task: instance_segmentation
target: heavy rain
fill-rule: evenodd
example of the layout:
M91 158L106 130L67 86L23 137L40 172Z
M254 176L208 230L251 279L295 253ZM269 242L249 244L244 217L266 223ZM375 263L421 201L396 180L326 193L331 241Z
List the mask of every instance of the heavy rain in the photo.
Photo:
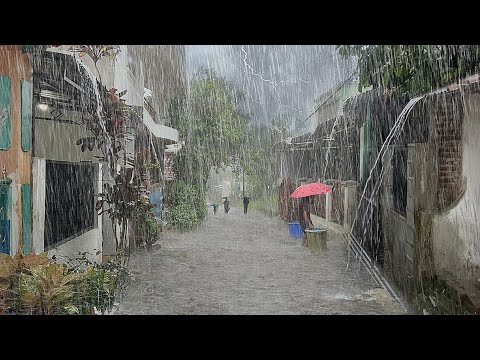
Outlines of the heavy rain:
M480 235L477 214L480 204L480 120L480 46L469 45L0 45L0 315L18 315L472 315L480 312Z

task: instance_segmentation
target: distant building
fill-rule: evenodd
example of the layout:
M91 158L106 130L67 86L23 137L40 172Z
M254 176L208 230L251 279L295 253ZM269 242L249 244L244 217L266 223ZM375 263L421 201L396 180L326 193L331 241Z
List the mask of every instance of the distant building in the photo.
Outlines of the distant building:
M315 109L319 108L316 113L317 125L319 125L335 117L343 115L343 107L347 99L359 94L358 88L359 84L358 80L352 78L346 81L343 81L335 86L315 99Z

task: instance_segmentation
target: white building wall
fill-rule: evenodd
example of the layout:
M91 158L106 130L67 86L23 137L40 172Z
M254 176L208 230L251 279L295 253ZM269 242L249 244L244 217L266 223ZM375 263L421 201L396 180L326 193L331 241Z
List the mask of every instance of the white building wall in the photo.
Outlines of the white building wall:
M11 215L11 237L10 235L11 242L10 251L10 255L15 255L19 249L21 223L20 222L21 216L18 216L21 203L20 195L21 191L21 185L19 181L19 177L17 172L6 175L13 180L10 185L11 189L11 198L12 204Z
M433 255L436 270L446 270L456 275L460 279L465 279L467 287L480 283L480 239L480 164L479 160L480 148L480 94L465 95L465 114L463 128L463 175L466 181L466 190L463 196L454 207L439 215L433 216L432 233Z
M40 253L44 252L44 238L45 216L46 183L46 159L34 157L32 159L32 245L33 247L32 252L36 253Z

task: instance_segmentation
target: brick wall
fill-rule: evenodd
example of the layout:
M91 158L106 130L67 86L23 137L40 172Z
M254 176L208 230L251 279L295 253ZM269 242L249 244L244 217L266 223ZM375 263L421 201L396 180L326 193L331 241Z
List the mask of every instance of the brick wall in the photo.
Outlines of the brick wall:
M435 143L437 151L437 173L438 177L437 200L437 205L440 210L449 207L459 196L462 191L463 180L462 171L462 153L463 121L464 113L463 104L458 93L454 94L439 94L436 99L432 102L433 107L432 112L432 138Z

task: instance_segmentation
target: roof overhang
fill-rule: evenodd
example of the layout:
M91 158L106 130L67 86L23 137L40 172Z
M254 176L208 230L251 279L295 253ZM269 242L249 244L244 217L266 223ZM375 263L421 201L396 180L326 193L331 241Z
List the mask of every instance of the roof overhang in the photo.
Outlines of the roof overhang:
M179 135L177 130L173 128L155 123L153 119L146 109L144 107L143 112L143 123L150 131L155 137L164 139L168 142L174 143L178 143L179 139Z
M271 151L275 152L277 151L281 151L292 150L290 151L299 150L312 150L312 148L314 141L311 140L313 133L307 133L293 138L289 138L273 145Z
M97 107L97 103L95 77L70 54L66 52L47 50L36 55L33 62L35 101L45 103L53 104L53 106L82 112L87 109L94 112Z

